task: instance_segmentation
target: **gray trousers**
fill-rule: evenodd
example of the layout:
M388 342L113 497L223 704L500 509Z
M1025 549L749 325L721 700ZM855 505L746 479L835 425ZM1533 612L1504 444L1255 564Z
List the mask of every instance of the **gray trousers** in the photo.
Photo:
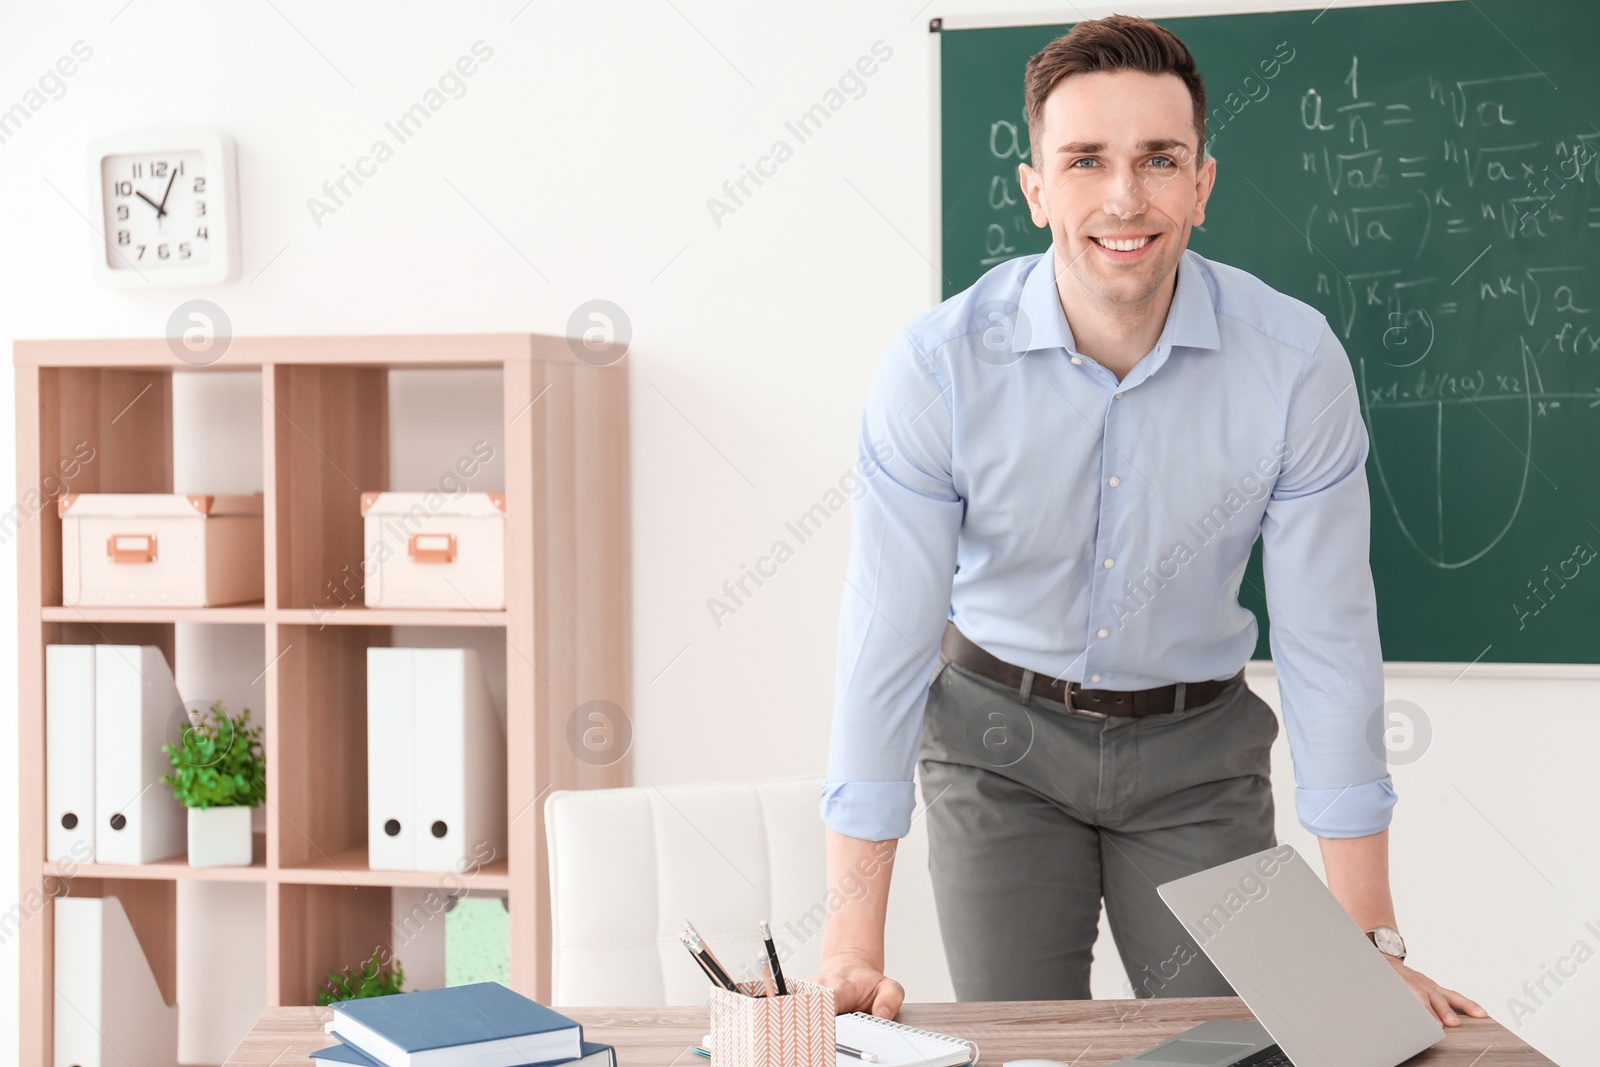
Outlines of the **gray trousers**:
M1099 718L1065 711L1061 702L1021 694L941 658L928 694L919 762L937 913L958 1000L1086 999L1101 898L1135 996L1231 996L1233 991L1160 900L1157 885L1275 845L1274 806L1269 782L1270 749L1279 729L1275 713L1240 680L1210 703L1163 716Z

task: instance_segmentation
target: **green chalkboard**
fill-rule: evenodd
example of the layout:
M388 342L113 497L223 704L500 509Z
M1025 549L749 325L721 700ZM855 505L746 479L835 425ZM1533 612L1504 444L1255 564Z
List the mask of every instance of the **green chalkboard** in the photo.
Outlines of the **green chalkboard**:
M1372 560L1386 660L1600 663L1600 61L1600 3L1477 0L1332 10L1163 19L1191 48L1208 86L1211 148L1220 169L1207 220L1190 244L1203 255L1241 267L1324 312L1349 352L1371 438ZM1070 25L939 30L941 262L946 297L964 289L996 262L1048 248L1048 234L1032 225L1015 182L1016 163L1028 152L1021 83L1026 60ZM1262 623L1258 656L1269 656L1258 544L1240 595Z

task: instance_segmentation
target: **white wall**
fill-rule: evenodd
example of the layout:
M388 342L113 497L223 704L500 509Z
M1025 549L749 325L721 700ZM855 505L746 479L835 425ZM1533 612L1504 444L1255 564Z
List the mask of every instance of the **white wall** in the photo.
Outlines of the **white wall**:
M156 336L179 301L202 295L224 306L238 334L519 331L562 333L578 304L599 297L619 303L633 323L634 704L637 783L815 772L823 766L832 689L833 644L848 531L843 517L808 542L737 614L715 625L705 605L848 469L859 401L884 343L933 293L928 16L1040 8L1023 2L763 5L714 0L548 4L303 3L214 5L153 0L105 0L91 8L18 2L0 12L0 108L11 106L78 39L94 54L0 151L0 198L10 206L0 263L0 337ZM1600 949L1600 890L1587 781L1600 730L1588 715L1596 683L1542 672L1522 682L1499 681L1481 664L1460 677L1394 678L1392 694L1424 707L1435 734L1425 758L1395 771L1403 797L1394 832L1396 894L1419 966L1481 998L1512 1029L1565 1063L1600 1063L1578 1028L1600 1008L1600 963L1584 967L1518 1027L1505 1001L1583 940ZM185 124L221 127L239 141L244 267L240 281L212 290L107 291L88 281L84 142L125 128ZM466 87L334 214L314 223L306 206L479 39L495 50ZM705 206L880 39L895 51L853 99L736 213L715 223ZM0 793L0 911L17 899L15 795ZM17 979L11 942L0 949L0 1034L12 1034ZM0 604L0 676L12 677L15 617L9 581ZM15 500L10 434L0 444L0 504ZM1278 779L1285 839L1305 844L1291 816L1287 759ZM1130 2L1119 7L1150 14L1200 10L1197 4ZM0 736L15 736L15 696L0 695ZM1095 989L1115 995L1122 978L1103 957ZM4 361L0 412L12 406L10 361ZM0 746L0 780L14 780L10 746Z

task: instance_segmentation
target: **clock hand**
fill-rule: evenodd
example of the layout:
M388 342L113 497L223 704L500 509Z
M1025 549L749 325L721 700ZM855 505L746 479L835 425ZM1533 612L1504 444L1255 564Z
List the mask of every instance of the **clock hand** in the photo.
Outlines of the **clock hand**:
M157 204L149 198L141 191L136 191L135 195L142 199L158 211L158 218L165 214L162 206Z
M164 194L160 207L160 215L163 216L166 214L164 207L166 201L170 195L171 189L176 177L177 171L175 168L172 172L167 188Z

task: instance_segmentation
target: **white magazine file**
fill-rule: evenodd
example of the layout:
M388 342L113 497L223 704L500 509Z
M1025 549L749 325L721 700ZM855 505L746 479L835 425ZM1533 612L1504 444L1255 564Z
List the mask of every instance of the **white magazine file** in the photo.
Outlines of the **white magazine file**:
M178 1060L178 1007L167 1004L120 901L115 897L98 898L59 897L55 903L53 1064L57 1067L172 1067Z

